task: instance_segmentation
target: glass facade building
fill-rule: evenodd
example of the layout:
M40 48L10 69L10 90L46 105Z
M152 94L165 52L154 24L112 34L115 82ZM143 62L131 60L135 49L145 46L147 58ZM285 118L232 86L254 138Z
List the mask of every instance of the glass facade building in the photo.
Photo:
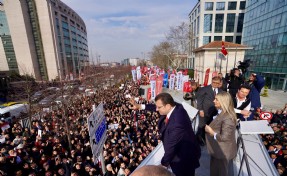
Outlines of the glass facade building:
M277 0L259 1L251 0L246 2L246 10L244 20L244 25L242 43L245 45L253 47L255 49L245 52L245 59L251 59L251 65L249 68L249 72L255 72L261 74L265 77L266 81L266 85L270 88L274 90L287 90L287 1L281 0Z
M19 71L16 58L12 40L7 21L6 15L2 4L1 6L0 11L0 42L2 42L3 47L5 55L6 58L1 58L3 59L7 62L8 66L8 70L4 70L1 71L12 71L19 73Z
M9 26L11 37L11 43L14 48L20 74L24 74L27 72L32 75L35 76L36 80L68 79L73 79L78 77L83 69L84 63L89 61L89 57L87 35L86 26L83 20L75 11L59 0L30 0L16 1L4 1L4 8L8 24L4 24L7 28ZM10 41L7 39L6 43Z

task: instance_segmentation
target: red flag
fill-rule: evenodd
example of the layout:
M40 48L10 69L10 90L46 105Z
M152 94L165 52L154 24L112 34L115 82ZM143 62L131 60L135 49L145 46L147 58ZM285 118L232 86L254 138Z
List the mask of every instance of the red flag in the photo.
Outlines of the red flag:
M222 54L226 56L228 53L226 49L225 48L223 40L222 43L222 49L221 50Z
M204 82L204 86L207 86L209 77L210 69L209 67L206 71L205 76Z

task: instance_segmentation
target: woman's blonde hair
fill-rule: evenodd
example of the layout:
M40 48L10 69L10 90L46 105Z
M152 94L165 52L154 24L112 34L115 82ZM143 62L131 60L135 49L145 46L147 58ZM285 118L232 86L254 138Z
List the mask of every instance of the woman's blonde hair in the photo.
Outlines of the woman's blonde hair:
M222 113L226 113L230 114L235 123L237 122L237 118L236 114L234 110L234 105L231 95L227 92L221 92L217 94L215 98L217 98L217 99L219 102L221 106Z

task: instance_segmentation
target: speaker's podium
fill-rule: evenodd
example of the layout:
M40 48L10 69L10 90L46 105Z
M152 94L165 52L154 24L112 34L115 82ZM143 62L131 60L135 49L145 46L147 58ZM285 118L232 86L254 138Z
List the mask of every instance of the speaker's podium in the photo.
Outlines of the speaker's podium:
M274 134L273 130L270 126L268 120L256 120L254 121L241 121L238 126L239 126L237 132L238 132L237 145L238 152L237 153L236 161L234 162L237 166L234 171L234 175L243 176L256 176L258 175L275 176L279 175L263 143L259 134Z

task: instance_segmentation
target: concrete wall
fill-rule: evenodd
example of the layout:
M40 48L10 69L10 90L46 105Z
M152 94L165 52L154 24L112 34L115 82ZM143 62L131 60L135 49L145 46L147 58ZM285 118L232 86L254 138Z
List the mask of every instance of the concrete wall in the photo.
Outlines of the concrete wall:
M197 78L195 74L194 80L199 80L199 84L203 84L204 82L205 73L208 68L210 68L210 71L208 84L212 83L211 82L212 77L212 73L215 71L219 72L220 70L220 60L219 56L217 56L216 69L215 67L216 55L219 55L220 49L219 48L216 53L216 49L212 50L207 50L195 53L195 67L196 73L198 73ZM236 58L236 63L237 63L244 60L244 56L245 50L244 50L228 49L228 54L225 59L222 60L221 69L221 74L222 72L225 77L226 71L226 65L228 64L227 68L227 72L234 68L235 56ZM237 68L237 64L236 65Z
M49 80L54 79L58 76L58 71L59 67L58 58L56 47L57 43L54 41L56 40L54 35L55 35L53 19L54 12L52 8L51 10L50 4L46 1L35 1L38 15L39 23L41 31L41 35L42 39L45 58L46 66L48 73Z

